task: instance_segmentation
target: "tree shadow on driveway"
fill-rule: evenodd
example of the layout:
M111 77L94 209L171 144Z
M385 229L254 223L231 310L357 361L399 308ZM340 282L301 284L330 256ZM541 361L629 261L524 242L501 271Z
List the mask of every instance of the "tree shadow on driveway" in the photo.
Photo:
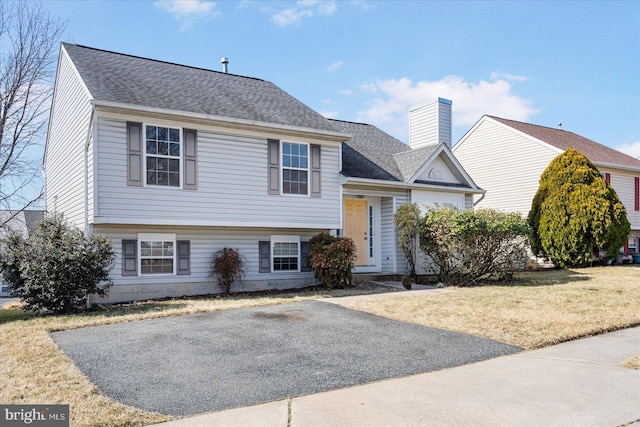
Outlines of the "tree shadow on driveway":
M55 342L104 393L120 402L150 411L183 416L255 404L452 367L522 351L521 348L474 336L406 323L349 309L320 301L306 301L296 303L147 320L57 332L51 334Z

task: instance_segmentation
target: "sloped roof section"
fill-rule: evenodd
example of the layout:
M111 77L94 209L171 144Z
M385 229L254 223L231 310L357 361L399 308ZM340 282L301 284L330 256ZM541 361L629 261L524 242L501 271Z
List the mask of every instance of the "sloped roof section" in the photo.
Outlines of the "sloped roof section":
M67 43L63 44L90 93L95 100L200 114L325 131L336 132L330 121L269 81L149 59Z
M434 145L425 146L414 150L410 149L406 151L394 154L393 157L401 172L404 181L409 181L424 164L433 154L441 144L432 144Z
M640 168L640 160L634 158L611 148L581 136L569 131L525 123L488 115L487 117L556 147L564 151L569 148L573 148L586 156L591 162L598 163L602 163L615 164L629 167Z
M393 155L411 150L409 146L391 136L373 125L331 119L332 124L341 132L351 134L352 138L342 144L342 172L345 176L352 177L396 181L405 181Z

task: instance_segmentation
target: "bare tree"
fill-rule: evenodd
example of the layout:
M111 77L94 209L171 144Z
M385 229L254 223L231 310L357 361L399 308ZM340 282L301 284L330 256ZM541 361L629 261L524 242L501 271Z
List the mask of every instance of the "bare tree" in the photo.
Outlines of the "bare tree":
M37 203L42 197L42 185L39 178L42 150L51 102L57 56L58 42L64 30L64 24L51 18L39 3L22 0L18 1L4 1L0 2L0 209L7 209L14 213L0 220L0 228L21 211Z

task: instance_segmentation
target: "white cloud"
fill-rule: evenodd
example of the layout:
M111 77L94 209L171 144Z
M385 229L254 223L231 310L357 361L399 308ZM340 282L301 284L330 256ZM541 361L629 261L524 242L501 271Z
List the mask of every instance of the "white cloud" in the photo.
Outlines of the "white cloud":
M209 16L220 16L221 12L215 11L216 3L212 1L204 0L158 0L155 2L155 6L165 10L174 16L174 18L181 22L183 29L189 27L199 20Z
M320 112L321 115L327 118L336 118L339 114L339 112L337 111L324 111Z
M512 82L521 82L529 80L529 77L525 76L516 75L508 73L492 72L490 76L491 81L502 80L506 80Z
M640 159L640 141L638 141L631 143L626 143L613 148L617 150L633 157L636 158Z
M340 68L344 65L344 62L342 60L338 60L333 63L327 68L330 71L334 71Z
M338 93L345 96L351 96L353 94L353 90L351 89L340 89L339 88Z
M520 121L528 121L531 116L537 114L540 110L533 107L532 101L513 94L511 83L503 79L490 82L483 80L477 82L470 82L459 76L451 75L436 81L419 81L414 83L408 78L381 80L363 83L360 88L366 93L372 94L376 97L368 101L368 108L358 113L358 120L376 124L387 124L389 128L400 135L406 135L408 131L408 111L410 107L436 101L439 96L453 101L452 108L454 127L469 128L485 113Z
M304 19L317 15L322 15L329 16L335 13L337 6L334 0L321 1L319 0L303 0L295 2L295 6L280 10L272 15L271 19L275 24L280 26L295 25L300 25Z

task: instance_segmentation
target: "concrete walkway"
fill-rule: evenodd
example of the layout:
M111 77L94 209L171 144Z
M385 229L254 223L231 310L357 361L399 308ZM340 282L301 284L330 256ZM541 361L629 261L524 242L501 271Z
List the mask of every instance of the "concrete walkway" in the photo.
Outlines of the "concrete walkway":
M237 426L309 427L314 426L504 426L640 426L640 371L624 368L619 364L640 353L640 326L599 336L569 342L539 350L535 350L435 372L388 380L343 389L202 415L161 424L162 427Z

